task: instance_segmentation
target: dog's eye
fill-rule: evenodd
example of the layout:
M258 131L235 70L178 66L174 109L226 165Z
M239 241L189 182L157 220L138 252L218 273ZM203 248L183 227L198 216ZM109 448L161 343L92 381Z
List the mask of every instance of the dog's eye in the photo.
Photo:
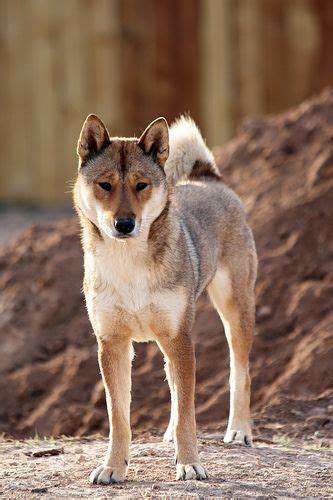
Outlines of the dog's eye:
M112 187L110 183L106 182L101 182L100 184L99 182L99 186L104 190L107 191L111 191Z
M138 182L140 183L137 183L136 187L136 191L138 192L144 190L148 185L149 184L142 182Z

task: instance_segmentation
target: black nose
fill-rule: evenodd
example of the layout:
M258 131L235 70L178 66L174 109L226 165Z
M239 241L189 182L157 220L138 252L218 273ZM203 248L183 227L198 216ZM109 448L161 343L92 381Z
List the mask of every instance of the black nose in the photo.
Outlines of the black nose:
M135 226L135 222L133 218L120 218L115 220L114 225L116 229L119 233L126 234L128 234L132 232Z

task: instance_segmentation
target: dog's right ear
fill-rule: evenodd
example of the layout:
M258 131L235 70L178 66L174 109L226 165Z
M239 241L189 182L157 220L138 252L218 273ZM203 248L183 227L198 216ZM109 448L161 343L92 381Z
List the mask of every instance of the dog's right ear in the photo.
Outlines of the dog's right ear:
M81 160L84 161L101 151L104 148L110 144L110 139L109 134L103 122L99 118L99 117L91 113L86 119L83 125L78 142L77 149L77 153Z

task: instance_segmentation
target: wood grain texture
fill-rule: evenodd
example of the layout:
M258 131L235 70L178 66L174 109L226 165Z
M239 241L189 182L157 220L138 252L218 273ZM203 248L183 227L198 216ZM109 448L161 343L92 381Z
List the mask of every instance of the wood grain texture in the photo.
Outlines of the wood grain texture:
M333 65L331 55L333 9L332 0L158 0L72 0L58 2L50 0L0 0L0 55L2 66L2 77L0 81L0 129L1 137L0 202L71 203L70 184L77 168L76 143L81 126L88 113L98 113L114 135L139 135L152 119L163 115L171 122L179 113L189 112L198 123L211 146L223 143L234 135L237 126L245 116L278 112L298 103L323 87L333 83Z

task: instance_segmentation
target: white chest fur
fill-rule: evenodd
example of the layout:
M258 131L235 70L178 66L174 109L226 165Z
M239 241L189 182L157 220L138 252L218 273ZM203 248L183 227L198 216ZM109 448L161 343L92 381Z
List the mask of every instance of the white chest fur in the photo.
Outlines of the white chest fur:
M122 330L130 335L136 341L156 340L157 330L163 330L163 334L167 333L172 336L176 335L186 306L186 296L185 291L181 286L170 290L156 289L157 276L155 268L147 262L145 248L123 244L123 242L113 241L100 245L94 253L86 253L85 258L85 288L87 305L89 316L94 328L96 335L109 337Z

